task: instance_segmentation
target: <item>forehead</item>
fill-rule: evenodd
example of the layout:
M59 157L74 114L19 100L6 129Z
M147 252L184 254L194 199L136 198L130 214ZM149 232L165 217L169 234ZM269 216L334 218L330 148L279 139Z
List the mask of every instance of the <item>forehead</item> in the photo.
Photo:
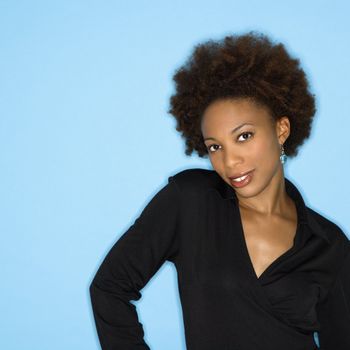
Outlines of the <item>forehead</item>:
M257 125L263 125L271 122L272 118L268 107L257 103L251 99L245 98L240 98L238 99L224 99L215 101L206 108L202 116L201 124L202 130L208 128L214 127L216 125L228 124L234 126L240 123L247 122L253 123Z

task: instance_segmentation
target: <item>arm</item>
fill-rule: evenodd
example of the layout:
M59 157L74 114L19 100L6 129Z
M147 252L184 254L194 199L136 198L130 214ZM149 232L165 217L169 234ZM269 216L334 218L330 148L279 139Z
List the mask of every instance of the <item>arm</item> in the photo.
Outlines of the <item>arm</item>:
M150 349L143 339L144 333L142 325L139 321L135 305L129 300L138 300L142 297L140 291L152 277L166 260L173 261L178 251L178 239L176 232L179 197L179 190L173 178L169 177L168 182L151 200L143 210L141 214L123 235L119 239L110 250L99 268L90 286L90 294L95 323L102 350L141 350Z
M320 350L350 350L350 258L349 249L345 258L344 263L335 280L324 302L318 305L318 316L321 327L319 334L320 346Z

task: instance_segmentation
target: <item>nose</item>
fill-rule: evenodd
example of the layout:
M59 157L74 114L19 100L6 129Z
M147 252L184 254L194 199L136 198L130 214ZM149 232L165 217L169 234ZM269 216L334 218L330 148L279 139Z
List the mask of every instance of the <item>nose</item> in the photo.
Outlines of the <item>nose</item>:
M236 149L234 150L227 150L224 153L223 159L224 165L226 169L230 169L232 171L235 169L239 168L242 163L244 162L244 158L242 154L240 154Z

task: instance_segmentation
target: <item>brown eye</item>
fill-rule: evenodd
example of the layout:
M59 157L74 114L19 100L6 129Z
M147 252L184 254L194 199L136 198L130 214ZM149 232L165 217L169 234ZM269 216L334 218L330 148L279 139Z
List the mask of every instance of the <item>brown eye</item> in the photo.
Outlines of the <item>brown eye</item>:
M245 132L241 134L240 134L238 138L239 139L242 135L243 139L242 141L244 141L250 138L252 138L250 137L254 134L251 132ZM249 138L248 136L249 134Z
M214 153L216 151L211 150L213 149L211 148L219 145L213 144L209 146L208 145L207 149L210 153Z

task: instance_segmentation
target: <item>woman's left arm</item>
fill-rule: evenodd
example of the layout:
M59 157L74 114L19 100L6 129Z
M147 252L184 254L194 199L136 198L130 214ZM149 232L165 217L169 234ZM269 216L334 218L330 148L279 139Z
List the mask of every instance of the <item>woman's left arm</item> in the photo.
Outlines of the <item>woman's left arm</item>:
M347 254L345 258L344 263L339 272L330 290L329 290L327 298L322 303L318 305L318 317L321 327L319 334L320 350L350 350L350 241L348 241L348 245Z

